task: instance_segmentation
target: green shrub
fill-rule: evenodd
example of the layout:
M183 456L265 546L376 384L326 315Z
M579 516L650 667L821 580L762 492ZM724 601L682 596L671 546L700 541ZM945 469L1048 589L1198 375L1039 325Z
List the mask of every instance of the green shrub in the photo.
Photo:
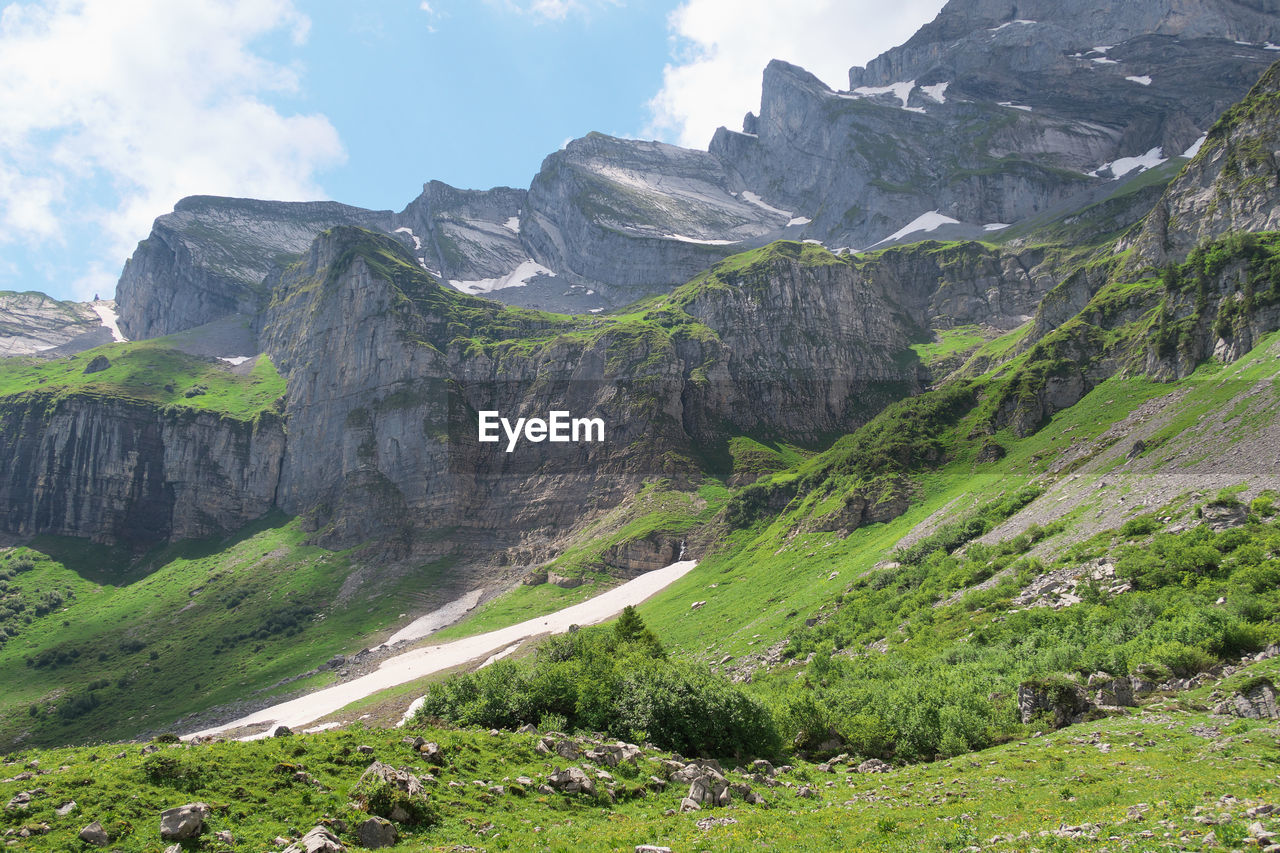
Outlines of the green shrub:
M349 791L350 798L364 811L370 814L390 819L394 813L399 817L407 815L403 822L416 825L430 825L438 822L439 814L425 795L412 796L395 785L379 777L371 775L358 781Z

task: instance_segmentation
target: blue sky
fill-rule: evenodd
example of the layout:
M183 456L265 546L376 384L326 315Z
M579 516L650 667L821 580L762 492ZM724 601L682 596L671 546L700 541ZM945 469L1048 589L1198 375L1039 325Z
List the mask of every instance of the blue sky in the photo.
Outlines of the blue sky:
M186 194L212 194L295 200L329 198L364 207L401 209L432 178L463 187L526 186L547 154L591 130L703 147L720 123L735 127L759 101L760 71L775 56L803 65L835 88L847 85L846 70L901 42L938 12L943 0L901 0L891 13L869 0L370 0L0 0L0 290L41 290L61 298L109 297L125 260L156 218Z

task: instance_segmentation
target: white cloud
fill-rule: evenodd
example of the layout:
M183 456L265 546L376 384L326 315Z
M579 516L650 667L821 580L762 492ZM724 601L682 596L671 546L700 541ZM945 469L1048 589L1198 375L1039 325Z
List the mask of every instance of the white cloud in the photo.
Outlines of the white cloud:
M587 14L599 7L618 6L622 4L622 0L497 0L499 6L509 11L524 15L529 15L535 18L552 21L560 21L565 19L571 14ZM492 4L496 0L489 0Z
M781 59L802 66L834 89L846 89L848 67L863 64L888 48L902 43L941 9L944 0L899 0L888 14L883 3L872 0L791 0L785 4L769 0L685 0L669 17L674 60L664 68L662 90L649 102L652 118L647 133L689 147L704 149L718 125L738 129L745 113L759 108L761 72L771 59Z
M8 5L0 13L0 199L0 233L40 245L64 241L71 226L92 222L102 239L102 257L76 286L80 296L88 287L99 287L148 232L150 221L187 194L213 194L285 199L324 197L315 177L318 170L340 163L346 157L336 131L324 115L285 115L263 98L298 91L298 69L269 60L256 51L257 40L284 34L298 45L307 38L309 21L286 0L46 0Z

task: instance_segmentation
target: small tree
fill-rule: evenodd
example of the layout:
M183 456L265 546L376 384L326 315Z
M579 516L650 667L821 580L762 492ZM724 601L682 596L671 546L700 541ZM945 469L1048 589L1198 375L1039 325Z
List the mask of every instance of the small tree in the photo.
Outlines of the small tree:
M657 637L644 623L634 606L628 605L623 610L614 626L615 639L620 643L634 643L647 647L651 656L657 658L665 658L665 651Z
M639 640L647 627L633 605L627 605L622 611L614 627L615 635L620 642L634 642Z

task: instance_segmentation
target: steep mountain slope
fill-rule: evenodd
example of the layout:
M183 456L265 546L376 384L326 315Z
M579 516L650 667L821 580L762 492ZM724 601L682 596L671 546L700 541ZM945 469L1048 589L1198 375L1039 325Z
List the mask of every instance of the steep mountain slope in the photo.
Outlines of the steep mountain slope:
M107 321L114 322L115 303L111 301L80 303L55 300L41 293L29 292L0 292L0 358L41 354L49 357L73 354L117 339Z
M412 251L419 264L465 293L486 293L511 304L560 311L604 310L674 288L720 258L779 239L816 239L831 248L865 249L923 236L982 238L1037 216L1085 207L1111 192L1113 180L1134 181L1142 170L1190 152L1217 115L1243 95L1274 57L1280 34L1268 2L1087 2L1023 4L952 0L935 21L905 45L852 72L850 91L834 92L803 69L777 61L764 70L760 115L748 114L741 132L719 129L706 152L591 134L548 156L528 189L458 190L433 180L401 213L364 211L335 204L290 205L229 199L189 198L160 220L124 272L117 294L126 336L139 338L171 333L235 312L254 314L265 306L265 278L281 255L301 252L317 233L336 224L353 224L390 234Z

